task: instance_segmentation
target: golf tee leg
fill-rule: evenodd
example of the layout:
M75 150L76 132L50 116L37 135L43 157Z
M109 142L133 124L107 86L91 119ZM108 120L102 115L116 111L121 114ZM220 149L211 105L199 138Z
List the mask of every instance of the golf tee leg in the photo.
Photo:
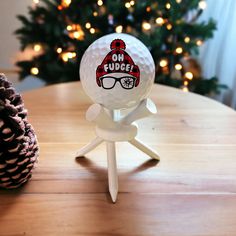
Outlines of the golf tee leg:
M115 203L117 198L118 190L118 177L117 173L116 156L115 143L113 142L107 141L106 143L107 153L108 171L108 178L109 190L111 197L112 201Z
M160 160L160 158L156 151L145 145L140 141L138 139L135 139L128 141L134 146L149 156L154 159L159 160Z
M76 153L76 157L81 157L83 156L95 148L104 141L103 140L103 139L99 137L97 137L92 140L92 141L82 148Z

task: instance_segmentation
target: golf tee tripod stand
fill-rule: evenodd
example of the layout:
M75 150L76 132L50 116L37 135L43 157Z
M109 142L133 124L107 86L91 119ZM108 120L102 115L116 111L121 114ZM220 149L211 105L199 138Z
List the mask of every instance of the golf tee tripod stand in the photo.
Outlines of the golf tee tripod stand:
M115 142L121 142L126 141L130 143L137 148L152 158L158 160L160 160L159 156L156 151L147 146L140 141L136 137L138 129L137 125L133 123L137 120L141 119L156 113L157 112L155 104L149 99L143 99L140 103L136 108L123 118L115 117L115 111L111 110L107 112L103 106L99 104L94 104L90 106L86 113L86 118L87 120L96 124L96 137L88 144L79 150L76 154L76 158L82 157L95 148L103 142L106 142L107 157L108 167L108 175L109 191L113 202L116 202L118 191L118 180L116 160L116 153Z

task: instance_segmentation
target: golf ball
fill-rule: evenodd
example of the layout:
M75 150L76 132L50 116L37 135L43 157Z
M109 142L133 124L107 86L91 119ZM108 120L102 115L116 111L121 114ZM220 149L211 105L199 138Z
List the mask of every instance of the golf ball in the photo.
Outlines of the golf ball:
M111 110L129 108L136 106L140 101L147 97L153 84L155 75L155 67L153 59L149 51L143 43L136 38L130 35L113 33L100 38L91 44L85 52L81 60L80 69L80 77L83 88L87 95L91 98L93 102L98 103Z

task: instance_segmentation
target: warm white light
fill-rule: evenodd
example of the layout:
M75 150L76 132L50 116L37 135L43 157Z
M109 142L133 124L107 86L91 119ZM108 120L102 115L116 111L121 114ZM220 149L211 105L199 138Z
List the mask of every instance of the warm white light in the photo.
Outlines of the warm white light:
M85 25L85 26L87 29L91 28L91 25L88 21Z
M188 36L184 38L184 42L187 43L191 42L190 41L190 36L189 38Z
M32 1L36 4L39 4L39 0L34 0Z
M201 46L203 43L203 41L201 40L197 40L196 44L199 46Z
M159 25L163 25L164 23L164 19L162 17L158 17L157 19L156 17L156 23Z
M207 5L206 1L202 0L203 1L200 1L198 5L200 9L204 10L207 6Z
M97 11L93 12L93 16L95 16L95 17L99 14L96 12Z
M168 30L171 30L172 29L172 25L171 24L167 24L167 26L166 26Z
M68 60L68 56L67 53L64 53L62 56L62 60L65 62L69 61Z
M181 89L185 92L188 92L189 91L188 87L184 87Z
M71 0L63 0L62 3L63 6L67 7L71 4Z
M124 26L120 25L115 28L116 33L122 33L123 27Z
M39 52L42 48L43 47L39 44L35 44L34 47L34 51Z
M74 58L73 57L73 56L72 52L68 52L67 55L68 59Z
M93 28L91 28L90 31L91 34L94 34L95 33L95 29Z
M183 48L181 47L177 47L176 50L175 50L177 54L181 54L183 52Z
M177 3L181 3L183 1L181 0L176 0Z
M30 74L37 75L38 75L39 71L40 70L36 67L32 67L30 71L32 73Z
M142 28L145 30L150 30L151 28L151 24L147 22L143 22L142 24Z
M181 70L182 69L182 65L180 64L176 64L175 67L176 70Z
M103 5L103 1L102 0L98 0L97 2L98 6L102 6Z
M171 8L171 4L170 3L166 3L166 8L169 9Z
M168 65L168 61L166 59L162 59L159 63L160 66L162 67L166 67Z
M190 80L194 79L193 78L193 76L192 72L186 72L185 75L186 78Z
M184 85L187 86L188 85L188 81L184 81Z
M132 5L128 2L126 2L125 5L126 8L130 8L131 6Z
M76 53L74 52L66 52L62 54L62 60L65 62L69 61L68 60L73 58L76 57Z
M76 57L76 53L74 52L68 52L67 55L68 58L71 59L75 57Z
M72 25L67 25L66 29L69 31L73 30L72 29Z
M74 38L78 39L79 37L80 39L81 34L77 31L76 30L73 34Z
M59 55L62 51L62 48L58 47L60 48L56 48L58 49L56 50Z
M130 3L130 4L132 7L135 3L135 1L133 0L131 0Z

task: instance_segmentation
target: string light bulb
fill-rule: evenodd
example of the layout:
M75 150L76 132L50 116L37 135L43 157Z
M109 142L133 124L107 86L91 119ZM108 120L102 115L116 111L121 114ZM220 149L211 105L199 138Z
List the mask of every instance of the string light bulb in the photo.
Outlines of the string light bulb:
M90 33L93 34L95 33L95 29L94 28L90 28Z
M189 91L188 87L185 86L181 89L185 92L189 92Z
M178 64L175 65L175 69L177 70L181 70L182 69L182 65L178 63Z
M39 74L39 69L36 67L32 67L30 71L32 73L30 74L37 75Z
M159 63L160 67L165 67L169 64L168 63L167 59L161 59Z
M186 72L185 75L186 78L190 80L194 79L193 78L193 73L191 72Z
M91 27L91 23L87 22L85 25L86 29L90 29Z
M65 8L68 7L69 7L70 3L71 5L71 0L62 0L61 5L61 6Z
M39 44L35 44L33 48L35 52L39 52L42 48L43 47Z
M156 23L161 26L162 25L164 24L164 19L162 17L158 17L157 19L156 17Z
M184 81L184 85L187 86L188 85L188 81Z
M132 7L135 3L135 1L133 0L131 0L130 3L130 4Z
M147 31L151 29L151 24L147 22L143 22L142 24L142 28Z
M72 59L76 57L76 53L74 52L66 52L61 55L63 56L61 56L63 61L66 62L70 59Z
M70 38L79 40L83 40L84 38L84 34L85 36L84 32L79 24L70 24L72 25L68 25L67 28L67 29L69 32L68 34Z
M98 14L95 10L95 12L93 12L93 16L96 16L94 17L98 16Z
M67 55L69 59L71 59L75 57L76 57L76 53L74 52L68 52Z
M177 47L175 50L175 51L177 54L181 54L183 52L183 48L181 47Z
M201 0L198 5L201 10L202 8L202 10L206 9L207 5L206 1L202 0Z
M75 39L79 39L81 35L80 32L76 31L73 33L73 35Z
M172 26L169 22L169 24L167 24L166 28L169 30L173 29L172 28Z
M197 46L201 46L203 43L203 41L201 40L197 40L196 42Z
M102 6L103 5L103 1L102 0L98 0L97 3L98 6Z
M177 3L181 3L183 1L181 0L176 0Z
M165 7L166 5L166 9L170 9L171 8L171 4L170 3L166 3Z
M56 48L58 49L56 50L59 55L62 51L62 48L58 47L60 48Z
M131 6L132 5L128 2L126 2L125 5L126 8L130 8Z
M65 62L69 61L68 60L68 58L67 54L63 54L62 56L62 60Z
M72 25L67 25L66 29L69 31L71 31L73 29Z
M116 33L122 33L123 27L124 26L120 25L115 28Z
M184 39L185 44L186 43L189 43L190 41L190 37L186 36Z

